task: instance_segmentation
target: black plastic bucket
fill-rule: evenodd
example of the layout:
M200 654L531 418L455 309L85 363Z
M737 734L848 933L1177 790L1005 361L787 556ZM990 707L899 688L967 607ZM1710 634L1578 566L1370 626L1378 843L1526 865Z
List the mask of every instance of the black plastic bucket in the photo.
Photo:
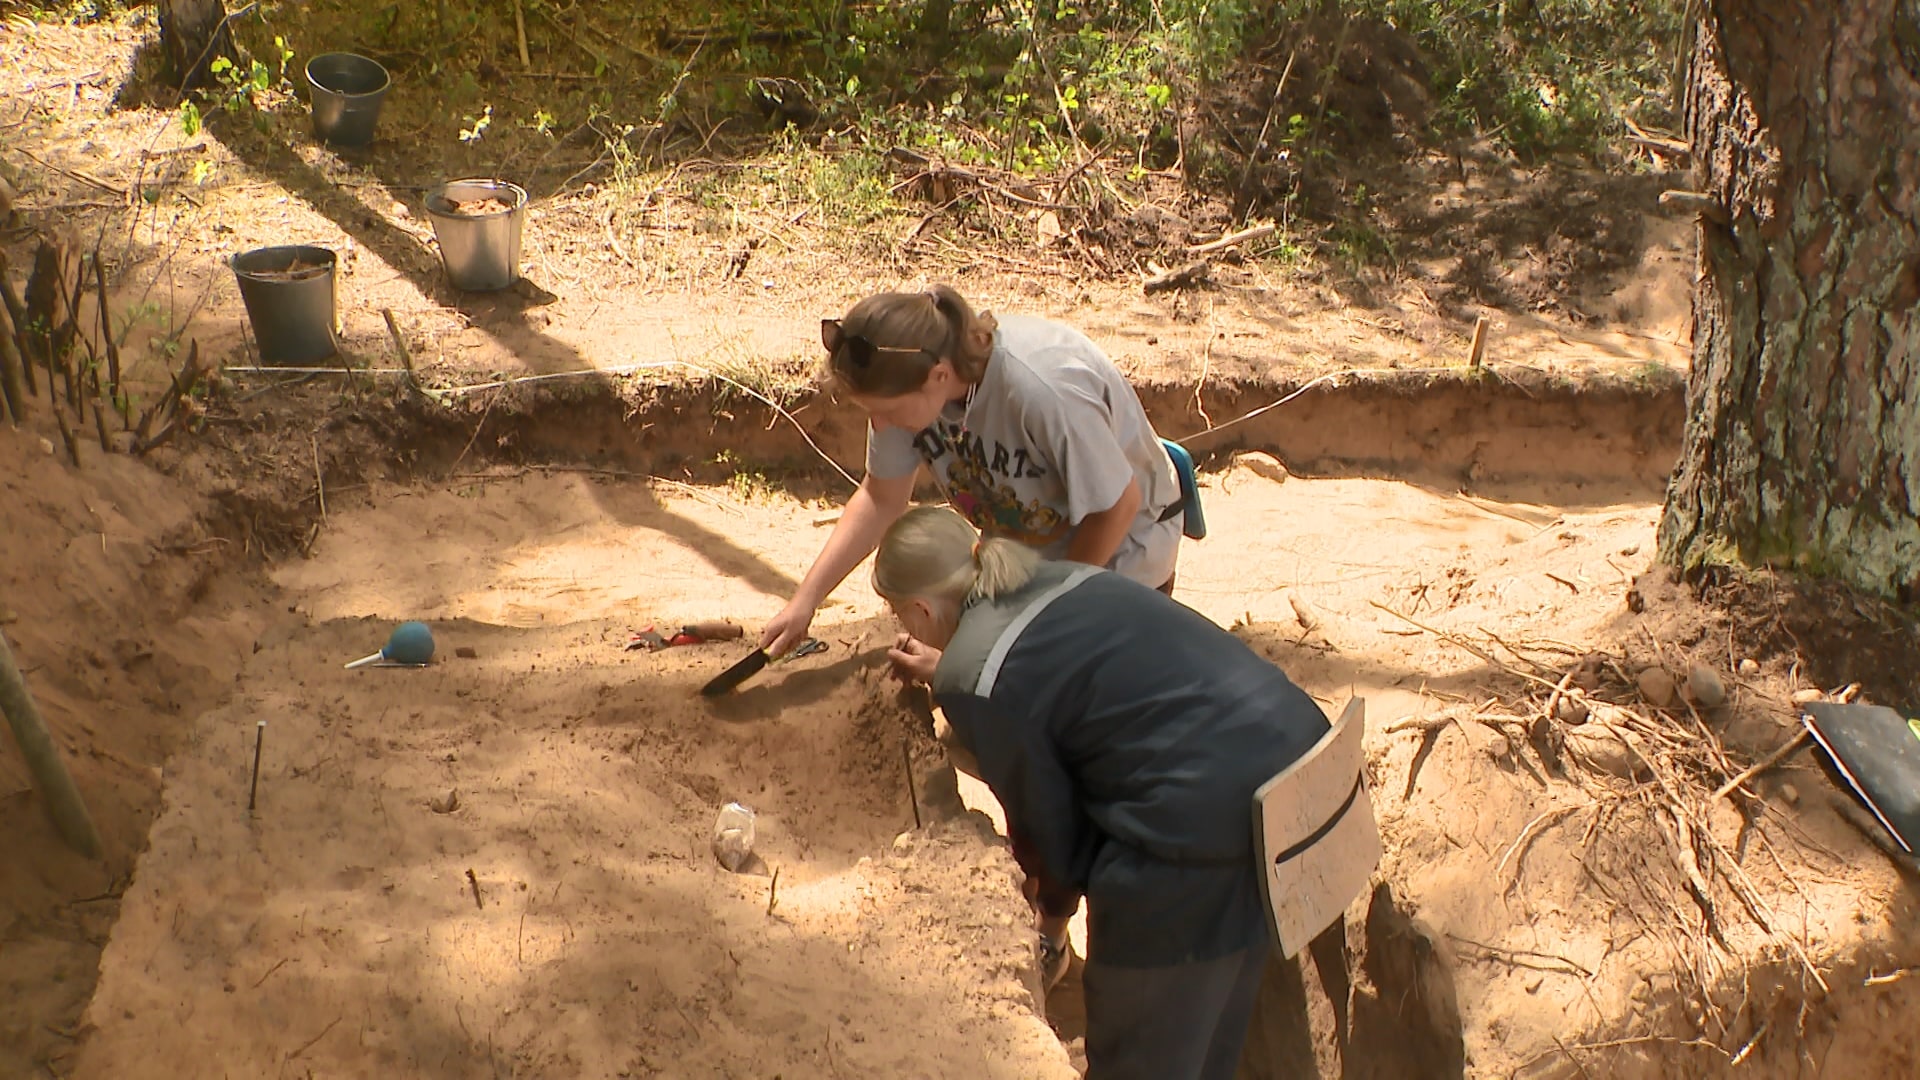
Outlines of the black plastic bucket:
M388 72L374 60L352 53L328 53L313 57L306 65L306 75L311 91L312 114L316 136L331 144L352 147L364 146L372 141L376 123L384 97L391 84Z
M331 250L312 246L278 246L255 249L235 256L231 261L264 365L304 367L336 356L335 313L336 256Z

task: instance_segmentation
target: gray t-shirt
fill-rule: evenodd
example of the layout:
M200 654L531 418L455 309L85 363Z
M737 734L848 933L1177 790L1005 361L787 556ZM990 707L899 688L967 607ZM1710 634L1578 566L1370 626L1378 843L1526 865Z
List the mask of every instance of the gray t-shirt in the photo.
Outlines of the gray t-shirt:
M869 430L867 472L882 479L911 475L924 461L954 508L986 535L1018 540L1049 558L1064 558L1072 528L1089 515L1113 507L1133 479L1143 493L1140 511L1108 567L1153 588L1164 584L1173 574L1181 526L1180 515L1161 522L1162 513L1180 499L1177 476L1135 393L1109 359L1086 336L1063 324L1035 317L1001 317L984 379L965 403L953 403L930 428L915 434L901 429Z

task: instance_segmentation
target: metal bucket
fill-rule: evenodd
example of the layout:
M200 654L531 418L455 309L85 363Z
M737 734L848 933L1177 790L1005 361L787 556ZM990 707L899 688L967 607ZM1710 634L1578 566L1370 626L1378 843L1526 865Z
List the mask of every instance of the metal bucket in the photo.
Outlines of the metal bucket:
M312 246L280 246L259 248L234 256L231 262L260 352L262 365L305 366L328 359L338 352L335 330L336 256L331 250Z
M391 84L388 72L374 60L352 53L328 53L313 57L306 65L306 77L311 89L312 114L316 136L331 144L352 147L364 146L372 141L376 123L384 97Z
M512 183L494 179L467 179L445 183L427 193L425 203L449 279L455 288L465 291L494 291L506 288L517 282L527 191ZM505 208L477 214L455 212L455 204L476 202L497 199Z

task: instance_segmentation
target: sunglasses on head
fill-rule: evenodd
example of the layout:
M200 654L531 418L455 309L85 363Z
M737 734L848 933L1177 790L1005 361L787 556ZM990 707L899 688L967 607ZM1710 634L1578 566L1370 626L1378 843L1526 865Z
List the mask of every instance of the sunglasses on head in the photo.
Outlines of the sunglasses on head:
M844 351L848 362L855 370L863 370L872 364L876 357L883 354L900 355L923 355L931 362L938 362L938 357L930 351L921 348L880 346L859 335L846 333L837 319L823 319L821 325L822 344L831 355L839 355Z

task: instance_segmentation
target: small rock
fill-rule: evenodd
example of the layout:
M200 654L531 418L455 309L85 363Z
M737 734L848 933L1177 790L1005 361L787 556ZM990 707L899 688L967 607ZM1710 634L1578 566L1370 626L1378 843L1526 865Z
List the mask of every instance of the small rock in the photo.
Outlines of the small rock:
M891 849L895 856L904 857L912 853L915 846L915 838L912 832L902 832L896 836L892 842Z
M1645 598L1637 588L1630 588L1625 596L1626 604L1630 612L1637 613L1643 612L1645 608Z
M1687 691L1690 698L1701 707L1711 709L1724 705L1727 699L1727 693L1722 679L1714 669L1704 664L1695 664L1689 670L1687 680Z
M1822 700L1825 695L1821 690L1812 688L1803 688L1792 693L1791 700L1795 705L1803 705Z
M458 658L469 659L476 659L478 654L476 649L471 646L460 646L455 648L455 654Z
M1621 549L1619 553L1623 556L1632 556L1638 553L1639 545L1636 544L1627 546Z
M1650 667L1641 671L1636 678L1637 685L1644 698L1651 704L1658 708L1670 707L1676 700L1676 686L1673 677L1661 667Z
M450 790L443 796L437 796L431 799L429 803L431 810L437 814L448 814L457 810L460 804L457 790Z
M1779 789L1779 794L1782 800L1791 806L1798 806L1800 799L1800 794L1796 786L1790 783L1783 783Z
M1591 712L1582 695L1570 691L1561 697L1556 705L1555 711L1556 719L1565 724L1575 726L1586 723Z
M1738 663L1737 670L1740 675L1750 677L1758 674L1760 670L1760 664L1752 658L1743 658Z

